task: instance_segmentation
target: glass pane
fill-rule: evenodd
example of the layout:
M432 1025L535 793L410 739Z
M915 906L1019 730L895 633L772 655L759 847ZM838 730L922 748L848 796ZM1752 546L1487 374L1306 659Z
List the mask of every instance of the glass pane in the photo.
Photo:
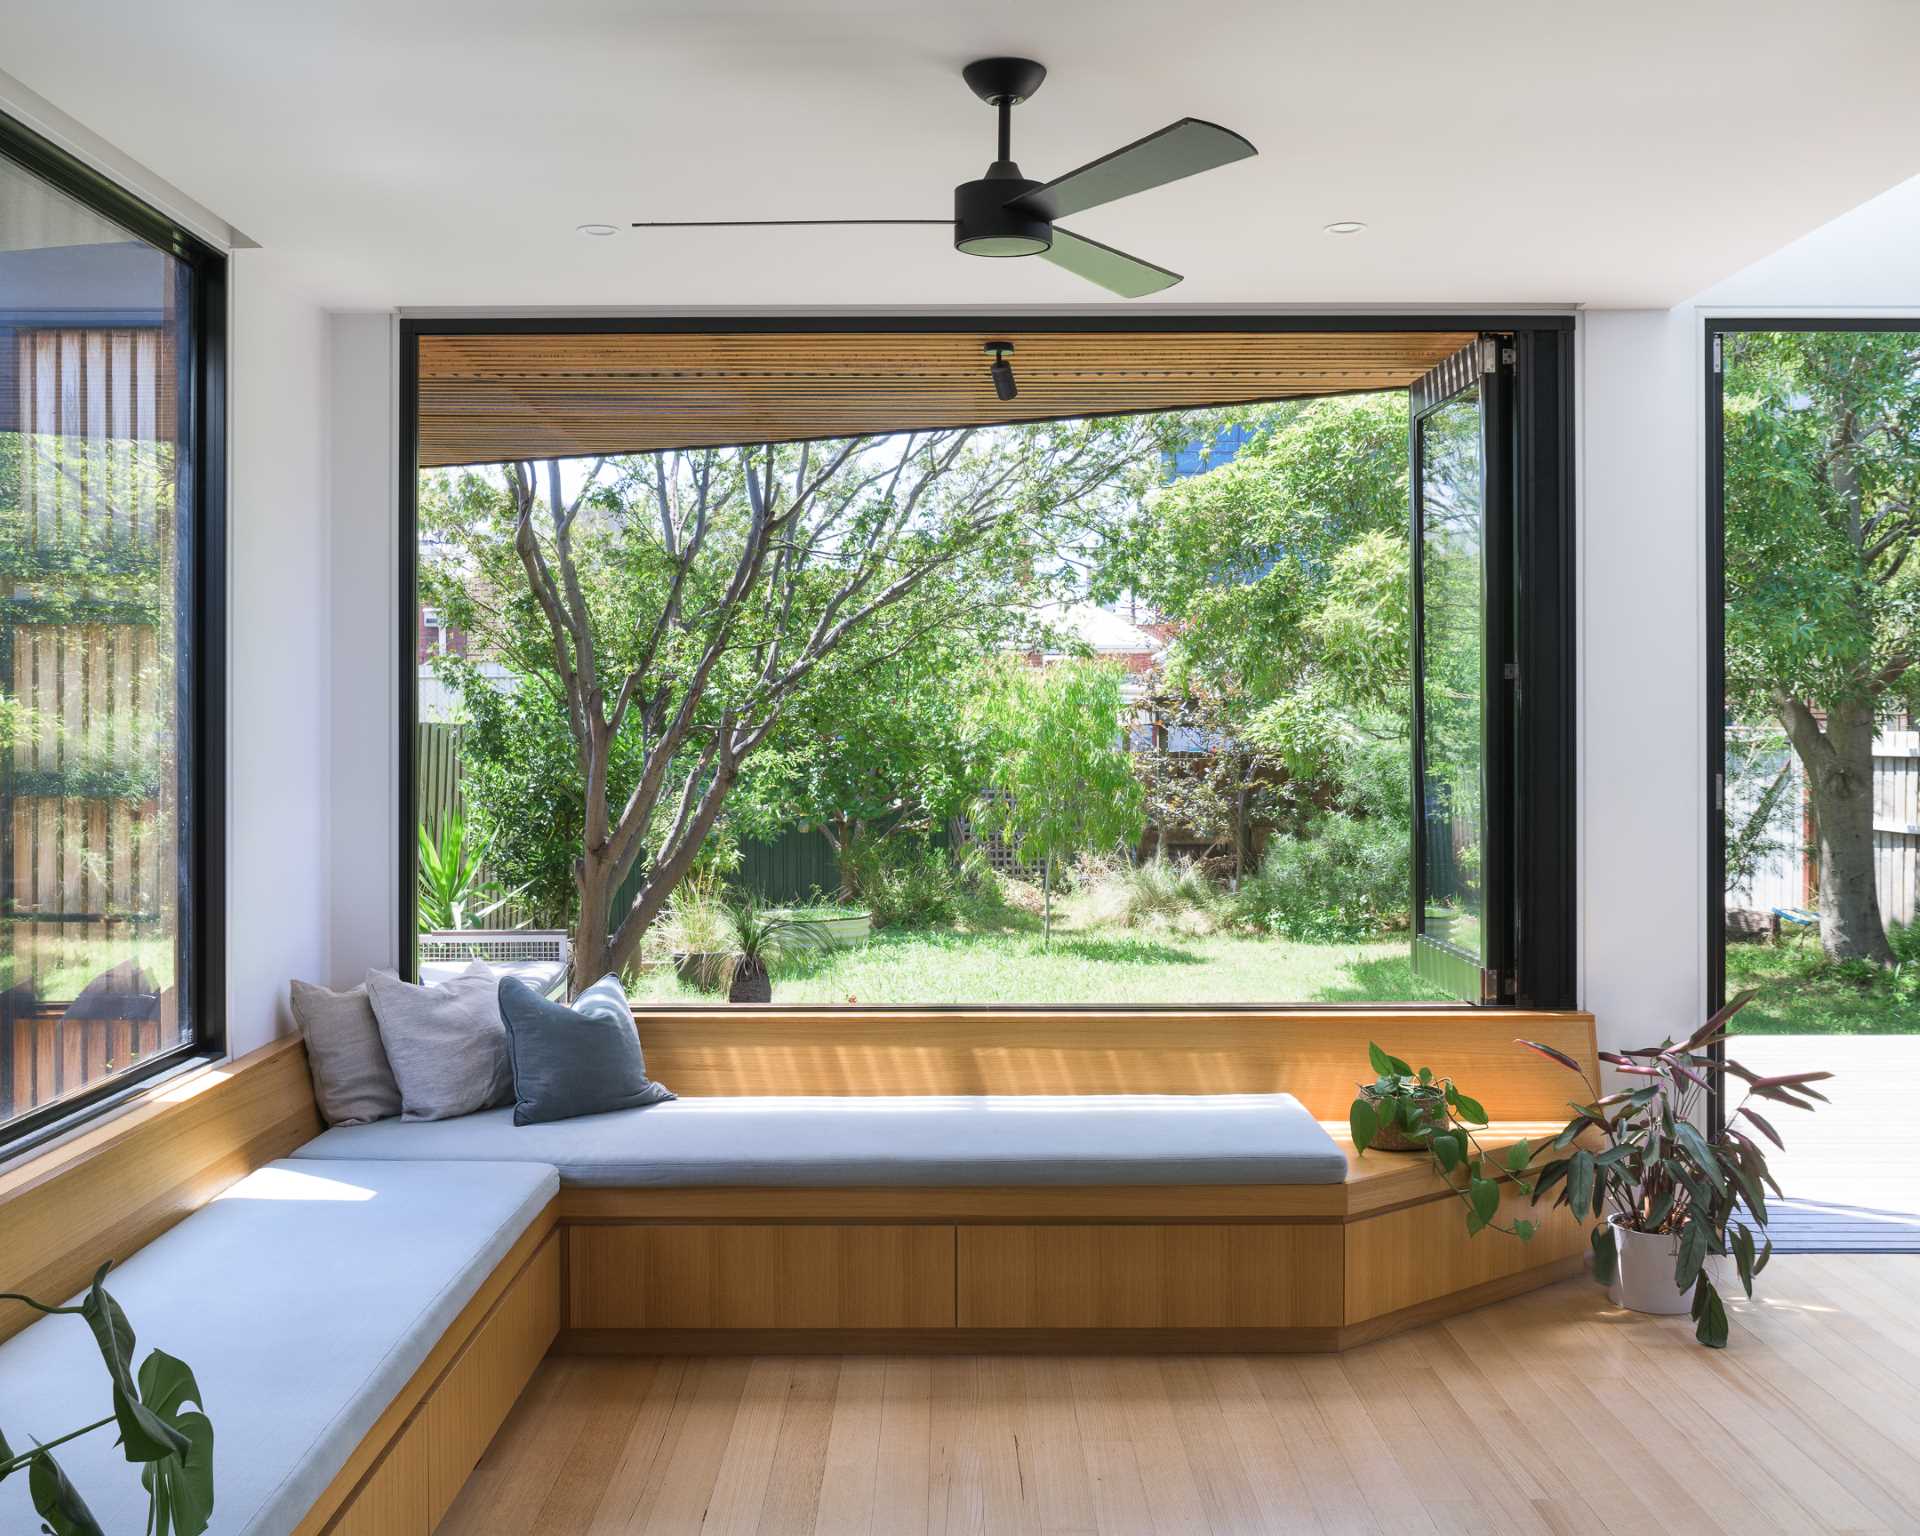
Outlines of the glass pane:
M415 752L421 976L455 976L477 953L555 991L617 970L642 1003L724 1005L735 986L780 1005L1149 1007L1430 1000L1444 996L1409 965L1413 833L1407 391L983 428L959 444L951 432L565 459L523 471L454 454L511 451L507 434L461 448L449 372L465 369L470 338L422 339ZM720 721L751 722L762 708L756 662L700 670L750 527L746 473L791 488L805 466L790 548L739 600L754 637L792 666L864 570L927 574L892 606L870 609L794 686L764 734L737 723L741 771L723 784L705 762ZM554 672L552 622L517 543L523 512L581 623L559 641L570 652L587 636L608 708L637 667L633 709L597 743L571 719ZM642 391L685 388L642 338L537 338L547 362L572 350L589 373L622 349L609 418L653 431ZM632 815L628 863L583 861L590 798L577 735L605 754L606 819ZM745 899L786 922L763 975L739 966ZM511 420L522 407L492 375L476 382ZM717 810L703 831L678 809L710 793ZM695 694L693 733L668 743L678 713Z
M177 607L182 548L176 525L178 369L184 334L182 264L0 158L0 1095L0 1125L82 1090L188 1038L187 1013L179 993L181 724L176 713Z
M1480 399L1477 387L1461 393L1426 417L1421 432L1423 744L1423 848L1426 881L1421 928L1426 937L1484 961L1482 888L1484 645L1482 564L1484 520Z

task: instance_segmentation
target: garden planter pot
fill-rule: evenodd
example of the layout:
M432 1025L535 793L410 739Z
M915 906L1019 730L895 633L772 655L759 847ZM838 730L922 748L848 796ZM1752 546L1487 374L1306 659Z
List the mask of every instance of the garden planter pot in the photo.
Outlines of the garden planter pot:
M1680 1290L1674 1282L1680 1234L1651 1234L1634 1231L1622 1225L1619 1217L1609 1217L1614 1229L1617 1258L1614 1278L1607 1290L1612 1301L1629 1309L1654 1315L1677 1315L1691 1312L1692 1289ZM1722 1280L1725 1260L1709 1256L1706 1267L1717 1285Z
M764 965L744 960L736 964L728 990L728 1002L733 1003L771 1003L771 984L769 972Z
M1407 1135L1396 1120L1389 1122L1382 1121L1369 1144L1369 1149L1391 1152L1417 1152L1425 1149L1425 1144ZM1377 1108L1384 1102L1372 1090L1372 1084L1362 1082L1359 1086L1362 1097Z
M681 980L702 991L717 992L727 989L733 968L734 956L729 952L692 952L674 954L673 959L676 973Z
M822 936L836 944L861 942L871 935L871 912L855 911L827 916L790 916L794 926L816 929ZM775 916L789 916L786 912L775 912Z

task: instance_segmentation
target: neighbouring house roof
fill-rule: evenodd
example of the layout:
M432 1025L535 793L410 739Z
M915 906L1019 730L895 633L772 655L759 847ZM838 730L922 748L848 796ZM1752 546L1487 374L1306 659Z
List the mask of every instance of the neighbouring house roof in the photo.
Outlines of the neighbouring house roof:
M1166 643L1140 625L1112 610L1089 603L1076 603L1046 610L1041 617L1049 627L1083 644L1099 655L1158 656Z

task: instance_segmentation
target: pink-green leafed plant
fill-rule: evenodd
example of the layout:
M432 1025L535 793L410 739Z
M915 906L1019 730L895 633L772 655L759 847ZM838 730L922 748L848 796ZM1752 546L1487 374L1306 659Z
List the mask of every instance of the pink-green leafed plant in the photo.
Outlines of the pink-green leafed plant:
M1782 1138L1754 1101L1811 1111L1825 1097L1810 1085L1832 1077L1825 1070L1761 1077L1732 1060L1716 1061L1711 1051L1725 1040L1729 1021L1757 994L1749 990L1734 998L1684 1041L1598 1055L1635 1085L1602 1095L1577 1061L1553 1047L1532 1041L1518 1041L1580 1076L1588 1095L1550 1145L1558 1155L1541 1165L1534 1182L1534 1202L1554 1192L1554 1204L1600 1221L1592 1233L1595 1278L1609 1284L1619 1261L1617 1230L1676 1237L1675 1286L1691 1294L1698 1341L1711 1348L1726 1347L1728 1315L1706 1261L1730 1256L1747 1297L1772 1253L1765 1192L1781 1193L1768 1168L1765 1142L1783 1149ZM1701 1129L1715 1100L1726 1108L1725 1080L1739 1079L1746 1087L1715 1135Z

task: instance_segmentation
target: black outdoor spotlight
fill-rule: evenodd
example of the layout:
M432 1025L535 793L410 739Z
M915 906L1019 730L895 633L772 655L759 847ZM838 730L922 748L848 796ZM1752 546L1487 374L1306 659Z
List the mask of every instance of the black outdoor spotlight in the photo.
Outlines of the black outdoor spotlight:
M1017 387L1011 366L1007 359L1014 351L1013 343L1002 341L990 341L984 345L983 350L995 359L989 371L998 398L1002 401L1011 401L1017 397Z

